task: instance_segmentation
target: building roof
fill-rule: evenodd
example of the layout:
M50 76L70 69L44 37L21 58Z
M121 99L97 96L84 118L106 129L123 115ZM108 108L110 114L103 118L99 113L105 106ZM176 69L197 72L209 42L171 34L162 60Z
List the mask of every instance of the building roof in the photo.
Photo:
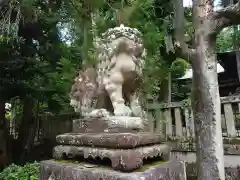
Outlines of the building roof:
M217 73L220 74L224 74L224 76L232 77L234 78L238 77L237 71L236 58L236 53L235 51L231 51L231 52L218 53L217 56L218 63L217 64ZM191 79L192 77L192 70L191 65L187 71L186 71L185 75L177 79Z
M193 74L191 66L186 72L185 75L177 79L191 79ZM218 63L217 64L217 73L221 73L225 71L223 67Z

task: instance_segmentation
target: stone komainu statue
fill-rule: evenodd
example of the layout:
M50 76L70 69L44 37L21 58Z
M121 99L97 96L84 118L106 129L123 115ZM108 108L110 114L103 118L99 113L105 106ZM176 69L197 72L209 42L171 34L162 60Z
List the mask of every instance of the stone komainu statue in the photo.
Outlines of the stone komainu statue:
M107 30L107 32L101 35L103 37L96 42L96 47L98 55L96 68L88 68L80 72L76 78L70 94L71 100L71 104L74 108L76 112L81 112L83 116L107 116L111 113L117 116L136 116L140 117L144 116L144 112L141 107L140 102L141 87L143 78L142 77L142 72L144 64L145 51L141 37L141 33L136 29L122 26Z

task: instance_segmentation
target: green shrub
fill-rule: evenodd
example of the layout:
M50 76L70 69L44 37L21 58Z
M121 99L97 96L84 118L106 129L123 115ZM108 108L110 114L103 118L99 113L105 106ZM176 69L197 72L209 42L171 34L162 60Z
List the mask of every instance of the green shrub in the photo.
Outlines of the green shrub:
M0 174L0 179L7 180L37 180L39 175L39 163L35 162L36 163L27 164L23 166L20 166L13 164L4 169Z

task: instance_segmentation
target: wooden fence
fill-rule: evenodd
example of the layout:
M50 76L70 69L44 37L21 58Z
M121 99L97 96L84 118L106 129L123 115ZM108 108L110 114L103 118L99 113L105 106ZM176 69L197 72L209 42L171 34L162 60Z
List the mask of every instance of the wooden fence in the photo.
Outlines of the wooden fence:
M147 106L150 122L151 130L156 132L161 133L167 137L185 138L186 137L194 137L194 126L193 115L191 107L187 106L186 103L180 102L173 102L169 104L148 103L148 108ZM228 97L221 97L221 120L223 135L225 137L240 137L240 96L230 96Z
M48 115L42 116L39 118L36 137L39 140L43 138L54 139L55 141L56 135L58 135L63 133L67 133L72 131L72 123L73 119L77 118L77 115L75 114L61 114L59 115Z
M35 141L39 141L44 138L55 140L56 136L57 135L63 133L71 132L72 130L72 120L78 117L77 116L76 114L64 114L54 115L49 113L38 117L38 118L36 121L37 125L36 126L36 130ZM18 130L20 122L20 120L19 119L15 119L13 120L8 122L9 130L10 134L15 138L17 138L18 134Z
M152 102L147 104L147 110L149 117L150 130L159 133L166 137L175 138L181 138L194 137L194 127L193 114L191 108L182 102L173 102L169 104L161 104ZM56 115L46 114L38 118L37 123L36 141L43 139L41 138L55 139L56 135L72 131L72 120L78 117L76 114L66 114ZM221 117L223 136L226 137L240 137L240 96L231 96L227 97L221 97L222 112ZM9 127L10 133L16 138L17 136L19 121L14 122L10 122Z

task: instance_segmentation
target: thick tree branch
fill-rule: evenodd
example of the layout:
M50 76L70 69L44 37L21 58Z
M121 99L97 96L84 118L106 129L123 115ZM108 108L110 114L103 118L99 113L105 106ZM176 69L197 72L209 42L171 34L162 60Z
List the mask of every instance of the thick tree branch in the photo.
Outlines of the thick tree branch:
M175 48L176 52L181 58L192 61L194 58L196 53L194 49L190 49L185 41L184 30L184 13L183 0L175 0L173 1L174 5L174 20L175 38Z
M227 7L214 12L212 14L208 14L213 17L213 20L215 20L216 30L218 32L222 30L224 28L229 26L236 25L240 24L240 0L239 0L237 4L231 5Z
M192 48L188 48L188 47L184 49L182 47L179 42L175 42L175 51L177 55L181 58L186 60L191 61L195 59L196 50ZM187 44L186 45L187 47Z

